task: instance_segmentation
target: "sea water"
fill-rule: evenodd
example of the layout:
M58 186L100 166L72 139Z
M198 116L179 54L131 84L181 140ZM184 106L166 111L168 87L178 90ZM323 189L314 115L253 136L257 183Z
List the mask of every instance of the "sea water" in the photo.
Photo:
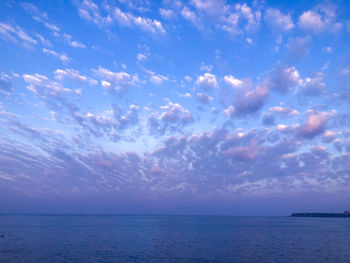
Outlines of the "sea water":
M0 263L12 263L21 262L25 263L104 262L160 262L164 263L179 262L312 262L350 262L350 218L303 218L281 217L242 217L220 216L153 216L131 215L0 215L0 236L0 257Z

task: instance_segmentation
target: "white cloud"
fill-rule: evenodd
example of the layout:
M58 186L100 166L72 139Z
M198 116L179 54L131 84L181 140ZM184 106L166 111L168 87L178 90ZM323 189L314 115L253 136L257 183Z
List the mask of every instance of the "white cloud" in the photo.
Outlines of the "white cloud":
M49 40L45 38L40 34L36 34L36 37L39 39L42 44L43 45L47 47L52 47L52 44Z
M113 91L115 91L121 94L125 92L127 90L132 87L135 87L139 81L139 80L136 74L135 75L131 75L127 73L122 71L120 72L113 72L100 66L97 70L94 70L95 73L102 78L101 83L102 86L107 89Z
M274 106L276 107L271 107L270 106L269 111L280 114L286 115L290 115L294 116L299 115L299 112L296 110L290 108L286 108L279 106Z
M81 75L79 71L72 69L57 69L54 73L56 79L60 81L63 81L67 79L71 79L75 80L79 82L87 82L91 84L97 84L97 81L91 78Z
M25 82L29 83L28 89L36 94L41 96L46 94L50 94L56 96L64 93L68 93L72 92L71 90L66 88L59 83L49 80L46 76L36 73L34 74L25 74L24 73L23 78Z
M161 15L164 19L171 19L175 17L175 16L174 12L170 9L168 9L160 8L159 11Z
M38 43L37 40L34 39L30 36L20 27L16 25L12 25L5 23L0 22L0 36L1 36L7 40L24 45L25 47L29 47Z
M325 3L317 5L313 10L304 11L299 18L298 24L301 29L315 33L320 33L326 31L330 32L335 33L339 32L343 27L342 23L336 21L337 16L336 13L336 6L331 3Z
M68 34L64 33L63 36L64 40L69 46L79 48L86 48L86 46L84 44L77 41L73 41L72 38L72 36Z
M117 7L115 7L112 16L120 25L130 27L137 27L144 31L146 31L152 33L156 33L165 34L166 32L161 22L155 19L152 19L139 16L135 16L132 14L128 12L124 12Z
M91 0L84 0L79 4L78 9L79 16L87 20L92 22L101 27L102 27L111 23L111 18L110 16L104 17L101 12L102 12L97 4L96 4Z
M202 93L197 93L196 97L198 101L199 101L206 104L210 103L213 99L212 97L207 95L208 94Z
M225 113L227 117L233 117L234 111L235 113L235 109L232 105L230 106L224 110L224 114Z
M163 112L160 116L160 120L170 122L176 122L187 123L192 120L192 116L190 112L189 111L184 109L181 105L177 103L173 103L169 101L167 105L159 107L163 110Z
M318 72L311 78L305 78L303 81L303 88L302 90L305 95L309 95L314 96L320 95L325 92L326 85L324 81L324 73L322 72Z
M161 22L155 19L148 18L140 16L136 16L129 12L122 11L119 7L110 5L101 4L101 6L98 5L91 0L84 0L78 7L78 11L80 16L85 19L92 22L101 27L111 26L115 21L121 26L138 28L142 30L147 32L154 33L165 34L166 32Z
M139 53L138 52L137 59L139 61L143 61L147 60L147 56L145 54Z
M287 93L288 92L297 85L301 83L301 80L298 72L295 67L287 67L289 66L279 64L275 69L273 69L266 81L266 83L270 89L283 93Z
M193 78L189 76L185 76L184 79L188 82L192 82Z
M180 97L191 98L192 97L190 93L187 93L189 92L182 94L181 92L179 95Z
M194 11L190 10L189 8L185 6L182 10L181 13L182 17L193 24L195 26L199 28L203 27L202 26L202 24L199 18Z
M315 32L317 33L321 32L324 29L325 25L320 14L316 12L311 10L312 11L307 11L303 12L301 16L299 18L299 23L298 21L299 27L300 27L305 30L310 30Z
M189 110L184 109L180 104L169 101L167 105L161 106L162 113L160 114L157 112L152 112L148 117L148 123L152 131L156 131L158 133L164 133L168 131L175 132L180 130L193 121L193 117Z
M233 88L238 88L242 86L243 82L240 80L231 75L228 75L224 77L224 81Z
M327 47L322 48L323 51L329 54L331 54L333 52L333 48L331 46L327 46Z
M156 75L153 75L150 77L150 81L155 84L157 85L161 85L163 82L164 81L168 80L168 77L158 74L154 74Z
M280 10L279 10L275 8L268 8L265 13L265 19L271 26L279 31L288 31L294 28L294 24L290 15L290 14L284 15L286 14L281 13Z
M205 73L201 76L199 76L196 82L202 88L206 90L215 89L216 89L218 85L217 83L216 76L213 74L209 73Z
M46 49L48 48L43 48L42 51L46 54L51 55L56 58L60 59L62 62L66 62L70 60L70 59L67 55L58 53L52 50Z

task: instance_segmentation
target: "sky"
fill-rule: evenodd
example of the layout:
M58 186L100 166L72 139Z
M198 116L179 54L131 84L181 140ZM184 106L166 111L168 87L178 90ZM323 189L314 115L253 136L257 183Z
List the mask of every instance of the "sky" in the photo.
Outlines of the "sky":
M25 1L3 0L0 4L0 212L52 213L211 214L225 215L287 215L293 212L341 212L350 208L350 1L247 1L201 0L179 1L119 0Z

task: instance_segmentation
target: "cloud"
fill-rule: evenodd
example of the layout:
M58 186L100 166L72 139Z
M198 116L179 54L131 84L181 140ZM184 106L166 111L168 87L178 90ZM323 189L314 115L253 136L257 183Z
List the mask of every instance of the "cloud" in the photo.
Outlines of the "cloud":
M201 93L197 93L196 97L198 101L202 102L202 103L206 104L210 103L213 99L212 97L207 95L208 94Z
M86 47L83 43L76 41L74 41L72 40L72 36L68 34L64 33L63 36L64 40L69 46L77 48L86 48Z
M305 122L303 126L301 126L298 132L299 136L307 139L311 139L323 133L324 131L327 120L335 115L335 112L328 112L310 111L308 115L307 121Z
M28 89L38 95L49 92L53 95L57 95L65 93L69 93L73 91L72 90L65 88L60 84L59 83L50 81L46 76L36 73L34 74L25 74L24 73L23 78L25 82L29 83L29 86L27 86Z
M11 41L15 43L23 45L23 46L28 48L39 43L36 40L30 36L20 27L16 25L12 25L5 23L0 22L0 36L9 41Z
M122 71L118 72L113 72L100 66L97 70L94 70L95 74L101 77L101 85L108 90L117 92L117 93L121 95L123 94L128 90L133 87L136 87L139 81L139 80L136 74L132 75Z
M181 13L182 17L186 20L190 22L195 26L200 29L202 28L202 23L200 19L196 14L195 12L191 10L187 7L186 6L182 9Z
M192 116L188 110L183 109L183 108L180 104L169 102L168 104L160 107L163 111L163 112L160 116L160 120L167 122L171 122L174 123L179 122L184 124L189 122L192 120Z
M104 17L102 14L102 11L97 4L90 0L83 0L78 6L78 10L79 16L87 20L92 22L97 25L101 27L108 25L111 23L112 18L109 16Z
M169 101L167 105L161 106L162 113L160 114L157 112L152 112L148 117L148 123L151 129L151 131L155 131L162 134L168 131L173 132L179 131L184 127L189 124L194 120L190 111L183 108L180 104Z
M37 73L33 74L24 74L23 77L24 81L28 84L27 89L36 94L38 98L45 102L46 106L47 105L55 110L60 110L62 114L66 109L70 112L74 112L78 110L78 107L73 103L69 100L75 96L72 95L80 95L80 90L73 90L66 88L60 83L52 81L45 76Z
M154 74L150 77L150 81L154 84L156 85L160 85L164 82L163 81L169 80L168 77L164 76L160 74Z
M299 112L296 110L290 108L286 108L279 106L274 106L276 107L271 107L270 106L269 111L279 114L293 116L299 115Z
M42 36L43 35L37 34L36 35L37 39L39 39L42 45L46 46L47 47L52 47L52 45L51 41L50 41Z
M295 67L289 67L285 65L279 64L276 68L271 71L266 81L266 85L272 90L277 91L281 93L287 93L297 86L301 81L299 74Z
M56 79L60 81L62 81L70 79L74 80L78 82L87 82L87 83L96 85L97 83L97 81L91 78L81 75L79 71L72 69L57 69L54 73Z
M224 81L230 86L233 88L238 88L242 86L243 82L240 80L233 77L235 76L229 75L228 75L224 77Z
M27 12L33 15L33 18L37 20L47 20L48 18L48 16L46 12L41 12L36 6L31 3L28 3L24 2L22 3L21 4L22 8Z
M165 19L172 19L176 16L174 12L170 9L168 9L160 8L159 11L160 15Z
M71 60L66 54L60 53L57 52L46 48L43 48L42 50L45 54L50 55L62 61L63 62L67 62Z
M217 80L215 75L210 73L204 73L203 75L198 77L196 82L199 86L205 90L207 90L216 89L218 85Z
M148 32L154 34L165 34L166 32L161 22L155 19L148 18L140 16L136 16L128 12L123 12L119 7L110 5L103 4L100 6L90 0L85 0L78 5L78 10L80 17L87 20L92 22L100 27L106 27L111 26L116 21L120 26L138 28L143 31Z
M232 7L226 10L233 10L227 12L222 18L223 23L220 26L221 29L233 35L238 35L243 34L244 31L248 32L257 30L260 27L261 13L260 9L254 10L245 3L241 4L237 3Z
M278 31L279 31L283 32L288 31L294 28L294 24L290 15L290 14L285 15L279 10L278 9L269 7L266 11L264 17L268 24Z
M72 113L72 116L80 126L84 128L88 133L94 136L99 138L104 136L113 141L117 142L121 140L128 141L130 138L123 136L122 131L133 126L137 124L139 120L139 107L132 104L129 108L125 110L120 107L116 105L112 105L112 108L104 111L100 113L96 114L90 112L84 113L76 112Z
M212 19L217 19L217 18L222 16L228 11L228 7L223 0L193 0L191 3L197 11L197 12L202 13L202 14L207 16Z
M239 161L251 161L257 158L258 149L254 149L254 146L247 147L239 146L237 147L231 147L227 150L224 153L224 155L231 157Z
M314 11L306 11L302 13L302 14L299 18L299 23L298 21L299 27L300 27L305 30L309 30L313 31L317 33L321 32L324 28L324 23L320 14Z
M51 23L49 18L46 12L43 12L37 7L31 3L22 3L21 5L26 12L30 14L31 14L33 19L39 22L52 32L54 36L58 38L62 38L64 42L68 45L72 47L79 48L85 48L86 46L82 43L77 41L73 41L71 35L65 33L61 34L60 32L61 30L58 26ZM46 39L41 35L40 34L36 34L37 37L44 46L51 47L52 45L50 41Z
M28 13L31 14L33 19L41 23L47 28L53 32L54 34L60 32L60 28L57 26L51 23L50 24L49 18L46 12L42 12L41 10L31 3L22 3L21 5L24 10Z
M91 142L77 148L68 137L59 136L53 132L38 129L19 123L12 123L13 126L24 138L39 142L33 146L21 141L5 142L0 145L0 180L10 189L15 185L17 193L23 193L38 197L43 196L47 198L55 196L83 196L88 193L117 193L129 198L136 193L141 199L150 196L160 199L170 195L176 198L190 194L191 198L201 198L207 202L212 199L231 200L239 198L256 197L286 196L304 193L312 195L316 193L337 193L348 190L349 184L348 175L350 156L345 154L337 154L331 157L327 148L318 144L306 148L291 138L280 138L272 144L266 139L274 135L275 131L263 130L253 130L238 133L224 130L207 131L166 137L151 151L140 154L133 152L114 153L96 145ZM41 137L46 139L46 143L39 143Z
M336 21L337 16L336 13L336 6L331 3L323 3L325 4L320 4L316 6L313 10L304 11L300 16L298 22L298 26L303 30L311 32L317 34L322 32L327 31L334 33L339 32L343 27L342 23Z
M255 88L247 87L237 92L236 98L233 104L233 106L228 109L231 117L233 113L236 115L241 115L253 113L257 111L263 106L266 99L268 95L268 88L264 86L258 86Z
M302 91L305 95L312 96L318 96L324 93L325 93L326 84L324 82L324 73L322 72L316 72L318 73L314 74L313 78L305 78L303 82L303 86Z
M191 23L201 31L209 31L220 29L234 36L241 35L245 32L251 32L256 30L260 27L261 13L260 8L254 8L246 4L235 3L233 4L227 4L226 1L200 0L194 0L196 1L191 1L189 6L184 6L181 11L181 14L183 18Z
M333 131L329 130L325 130L323 134L323 142L329 143L334 141L336 138L337 133Z
M31 3L21 3L22 8L28 13L32 16L33 19L41 23L55 35L59 36L60 28L52 23L51 23L49 18L46 12L42 12L41 10Z
M140 53L138 53L137 58L138 61L143 61L147 60L147 55Z

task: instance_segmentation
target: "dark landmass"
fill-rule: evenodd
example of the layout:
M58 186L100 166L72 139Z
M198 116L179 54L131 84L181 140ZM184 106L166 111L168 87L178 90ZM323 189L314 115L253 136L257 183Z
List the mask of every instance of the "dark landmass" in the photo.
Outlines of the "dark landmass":
M341 213L294 213L290 216L293 217L325 217L342 218L350 218L350 213L346 211L347 212Z

